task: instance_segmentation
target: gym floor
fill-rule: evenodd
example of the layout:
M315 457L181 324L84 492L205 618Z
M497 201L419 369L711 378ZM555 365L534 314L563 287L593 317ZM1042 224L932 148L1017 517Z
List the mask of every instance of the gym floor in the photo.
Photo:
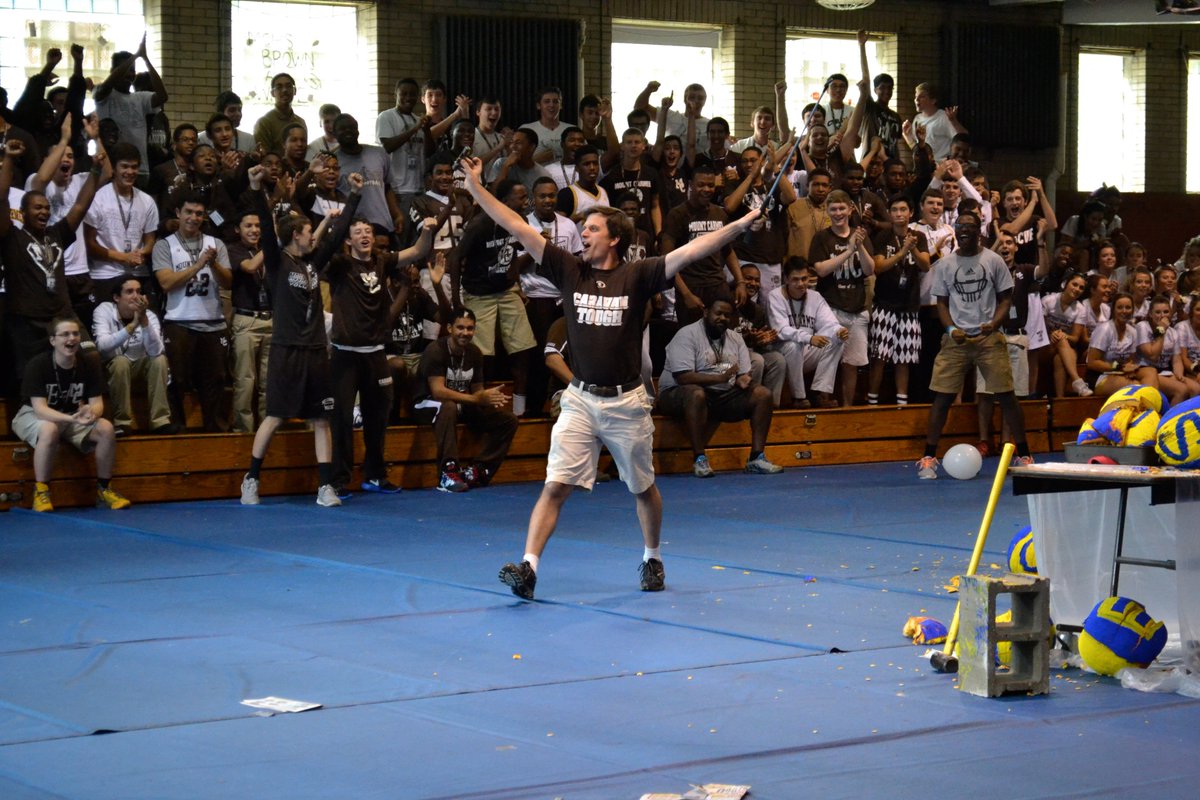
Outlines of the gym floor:
M43 516L20 510L0 515L0 792L3 798L492 798L635 799L645 792L685 793L693 783L750 784L750 798L929 798L930 793L1024 798L1193 796L1200 779L1200 700L1123 690L1117 681L1072 669L1051 669L1051 694L986 699L964 694L900 633L907 616L925 614L950 623L955 599L943 587L968 562L996 463L990 458L976 481L918 481L912 463L794 469L780 476L663 477L665 593L637 590L642 546L631 496L616 481L573 496L543 558L535 603L520 602L495 577L502 562L520 559L528 516L541 484L500 485L459 496L419 490L396 496L356 495L340 509L318 509L310 497L270 498L257 508L219 501L136 506L126 512L79 510ZM1005 488L982 565L999 564L1011 535L1029 521L1026 503ZM322 704L314 711L269 715L241 702L270 696Z

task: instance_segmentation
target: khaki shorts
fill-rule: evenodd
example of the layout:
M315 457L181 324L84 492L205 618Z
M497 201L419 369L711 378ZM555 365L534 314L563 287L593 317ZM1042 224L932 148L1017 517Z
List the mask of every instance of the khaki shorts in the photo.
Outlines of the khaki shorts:
M42 421L31 406L23 405L12 422L12 432L32 447L36 449ZM72 422L70 423L58 423L61 440L68 442L82 453L91 453L97 444L89 438L97 423L82 424Z
M943 335L940 350L934 362L930 387L931 391L939 393L956 394L962 390L965 377L974 366L984 376L989 392L1000 394L1013 391L1013 378L1009 360L1008 345L1003 333L996 331L988 336L957 343L949 333Z
M495 355L495 332L498 317L501 337L507 353L512 354L536 347L536 340L528 321L528 317L516 285L507 290L493 295L476 296L462 291L462 303L476 315L476 330L473 342L485 356Z
M591 489L595 478L601 442L607 447L623 481L631 493L640 494L654 484L652 403L642 385L617 397L605 398L586 393L572 385L563 392L561 398L561 412L552 430L546 480Z
M1025 334L1011 335L1005 334L1012 377L1013 388L1017 397L1026 397L1030 392L1029 381L1028 338ZM977 368L976 381L976 393L987 394L992 393L982 373Z
M849 335L845 342L842 355L841 363L853 366L864 366L869 363L868 352L868 338L870 314L866 309L860 312L848 312L837 309L832 309L840 325L848 330Z

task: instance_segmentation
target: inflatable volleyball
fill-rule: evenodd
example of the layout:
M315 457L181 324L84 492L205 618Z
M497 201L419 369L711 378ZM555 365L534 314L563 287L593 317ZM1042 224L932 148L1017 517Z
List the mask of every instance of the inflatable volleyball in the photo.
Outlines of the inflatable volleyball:
M1168 465L1186 468L1200 468L1200 398L1194 398L1180 404L1163 415L1157 431L1156 450L1162 461Z
M1109 597L1096 605L1083 624L1084 629L1078 639L1079 654L1086 665L1097 673L1110 676L1127 667L1145 668L1159 655L1166 643L1167 630L1164 624L1150 617L1143 606L1135 601L1124 597Z
M1125 435L1125 445L1132 447L1155 447L1157 434L1161 419L1159 413L1151 409L1143 411L1132 418L1127 425Z
M1122 388L1110 395L1101 408L1101 413L1118 407L1132 407L1142 410L1152 410L1161 415L1171 408L1169 402L1159 389L1138 384L1132 384Z
M1037 568L1032 529L1028 524L1017 532L1010 541L1007 552L1007 564L1009 572L1017 574L1037 574Z

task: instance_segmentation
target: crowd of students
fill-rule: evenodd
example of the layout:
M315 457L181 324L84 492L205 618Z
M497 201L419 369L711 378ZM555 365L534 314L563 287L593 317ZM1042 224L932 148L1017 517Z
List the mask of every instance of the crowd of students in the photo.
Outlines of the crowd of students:
M320 106L321 131L311 131L293 108L296 82L284 72L270 81L274 107L243 131L239 96L224 90L207 118L169 124L169 89L145 49L113 55L111 74L95 87L83 77L83 48L70 47L66 86L55 85L65 54L54 48L11 109L4 101L1 188L4 283L0 285L0 364L14 433L38 448L36 506L48 508L54 440L97 449L100 499L114 507L126 502L110 488L112 442L135 431L131 387L145 384L149 433L172 435L185 423L184 392L195 391L205 431L256 432L254 460L243 484L243 501L257 502L259 473L270 436L284 419L313 420L323 505L336 505L351 481L353 427L362 426L367 445L363 490L395 492L382 459L386 424L409 418L438 426L440 487L454 492L488 483L508 448L497 439L476 465L460 460L448 431L460 416L489 429L515 430L515 417L551 413L564 346L550 334L564 298L516 234L480 212L467 187L467 164L479 158L482 186L558 248L584 255L583 224L595 208L617 208L633 225L622 250L627 261L667 255L752 213L747 233L685 265L643 310L641 377L651 396L675 336L723 302L750 359L747 387L763 386L774 408L933 401L930 381L947 326L938 311L937 266L960 248L955 224L963 213L980 222L980 243L1002 259L1012 278L1003 332L1016 396L1106 393L1131 381L1159 386L1173 401L1200 394L1200 236L1186 243L1178 260L1154 258L1121 227L1119 190L1103 186L1063 225L1037 177L1005 181L972 160L970 135L956 107L940 107L937 86L917 85L912 116L892 109L894 79L869 73L860 32L861 76L853 103L846 75L831 75L820 100L789 122L785 82L762 88L774 103L754 109L747 138L733 139L728 119L705 115L706 91L694 83L677 100L651 80L627 112L592 94L582 98L573 124L556 87L538 92L528 121L490 96L451 94L440 80L400 79L367 144L356 119L331 103ZM574 305L600 323L618 310ZM511 378L511 396L485 385ZM950 281L967 298L974 293L964 278ZM96 110L83 114L89 90Z

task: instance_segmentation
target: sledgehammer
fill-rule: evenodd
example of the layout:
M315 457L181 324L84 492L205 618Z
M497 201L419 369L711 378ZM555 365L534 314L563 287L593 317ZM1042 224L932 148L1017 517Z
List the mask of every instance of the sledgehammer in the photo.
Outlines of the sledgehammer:
M977 536L973 552L965 576L971 576L975 574L985 546L990 526L1009 466L1015 453L1015 447L1011 442L1004 444L986 508ZM931 666L940 673L958 673L958 660L954 653L960 621L960 602L956 606L943 650L933 653L930 658Z

